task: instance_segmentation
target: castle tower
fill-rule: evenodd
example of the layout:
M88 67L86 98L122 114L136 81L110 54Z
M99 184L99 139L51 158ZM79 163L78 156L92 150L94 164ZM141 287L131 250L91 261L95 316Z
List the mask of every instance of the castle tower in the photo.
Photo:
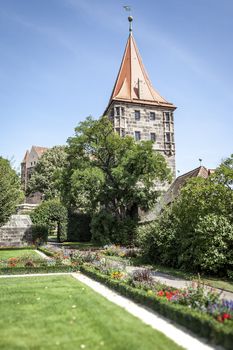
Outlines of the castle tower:
M175 177L175 152L174 129L174 118L173 113L176 108L173 104L164 99L154 88L147 74L140 55L134 38L132 32L132 18L131 15L128 19L130 23L129 35L118 75L107 107L104 114L108 116L113 123L114 129L117 132L123 137L127 135L134 137L137 141L142 140L149 140L153 141L153 146L154 150L160 152L166 159L168 164L172 171L173 177Z

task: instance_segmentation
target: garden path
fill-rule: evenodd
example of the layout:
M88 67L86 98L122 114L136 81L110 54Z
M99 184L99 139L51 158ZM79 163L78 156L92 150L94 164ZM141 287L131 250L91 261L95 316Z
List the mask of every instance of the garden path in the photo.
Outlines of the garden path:
M155 271L152 271L153 278L157 281L167 285L175 288L180 289L191 286L192 282L178 277L163 273ZM233 300L233 293L223 290L206 286L206 289L214 289L220 292L221 293L220 298L221 296L221 299ZM132 266L126 266L126 271L130 273L137 270L141 270L143 268Z

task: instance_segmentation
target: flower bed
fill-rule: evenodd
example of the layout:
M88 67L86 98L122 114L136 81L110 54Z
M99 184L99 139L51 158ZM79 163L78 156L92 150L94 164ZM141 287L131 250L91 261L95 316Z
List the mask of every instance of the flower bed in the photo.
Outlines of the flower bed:
M232 350L233 338L233 302L219 299L219 294L212 289L207 289L201 281L198 282L187 288L180 290L172 288L155 281L150 271L145 269L137 270L130 274L125 271L124 267L114 266L105 258L101 254L92 252L80 252L74 251L56 250L51 253L50 248L49 253L56 257L66 258L67 262L75 263L80 266L80 271L94 279L103 283L135 301L147 306L166 317L189 329L200 336L204 337L216 344L220 344L228 350Z
M226 308L219 313L221 315L221 319L213 313L193 307L188 302L195 304L194 290L189 298L184 295L182 297L186 300L183 304L176 301L175 298L178 294L184 294L183 291L176 291L173 289L163 285L159 285L159 290L157 291L149 289L147 290L143 287L133 285L122 272L117 273L117 271L106 274L94 267L86 264L80 265L80 271L92 278L104 284L135 301L147 306L166 317L189 329L200 336L204 337L216 344L220 344L228 350L232 350L233 338L233 322L226 314L230 315L231 318L232 313L226 312L224 310L233 310L233 305L229 302L224 301L224 303L228 303L230 305L218 304L216 303L221 303L217 297L213 299L212 308L219 311L220 306ZM199 297L201 298L200 290L197 289L196 298L200 292ZM207 295L205 299L209 299Z
M31 250L28 254L20 254L9 258L5 258L0 260L0 275L9 274L22 274L35 273L58 272L68 272L77 271L79 267L79 262L75 261L64 255L60 253L50 253L54 256L49 259L44 259L35 252ZM32 252L35 254L33 256Z

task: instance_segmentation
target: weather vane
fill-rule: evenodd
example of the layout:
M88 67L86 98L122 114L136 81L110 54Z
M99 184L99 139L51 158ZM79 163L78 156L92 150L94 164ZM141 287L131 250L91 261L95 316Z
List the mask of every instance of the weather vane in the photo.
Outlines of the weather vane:
M125 9L128 13L129 11L129 18L128 16L129 26L129 31L131 34L132 30L132 25L133 17L131 15L131 7L132 6L126 5L122 7Z

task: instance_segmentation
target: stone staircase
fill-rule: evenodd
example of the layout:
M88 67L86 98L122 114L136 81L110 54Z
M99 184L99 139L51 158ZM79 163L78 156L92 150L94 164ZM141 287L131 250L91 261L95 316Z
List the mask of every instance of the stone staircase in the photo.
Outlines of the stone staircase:
M4 226L0 227L0 246L12 246L17 247L24 246L31 242L32 237L31 235L31 231L32 223L29 215L12 215L9 220Z

